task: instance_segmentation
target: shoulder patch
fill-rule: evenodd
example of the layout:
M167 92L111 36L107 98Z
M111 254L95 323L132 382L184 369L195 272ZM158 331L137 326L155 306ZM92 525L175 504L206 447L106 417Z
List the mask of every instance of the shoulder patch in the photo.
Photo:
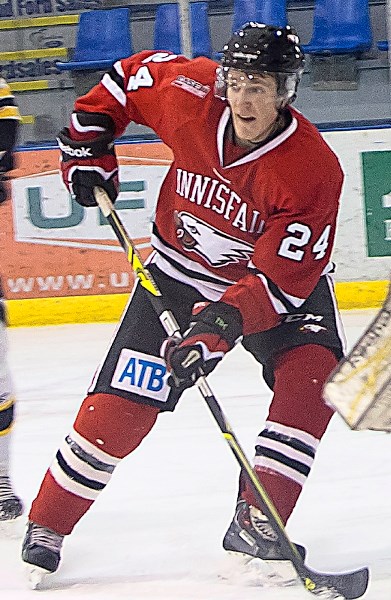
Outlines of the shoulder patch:
M201 98L205 98L205 97L209 92L211 88L207 85L204 85L199 82L187 77L183 75L179 75L172 83L172 85L180 88Z

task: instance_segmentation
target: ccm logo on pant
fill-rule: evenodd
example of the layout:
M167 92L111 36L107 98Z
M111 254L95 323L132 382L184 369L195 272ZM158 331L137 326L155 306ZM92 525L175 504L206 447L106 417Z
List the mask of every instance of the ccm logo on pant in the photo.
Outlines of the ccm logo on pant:
M135 393L162 402L166 401L169 394L170 389L166 382L168 375L164 360L155 356L148 355L135 351L127 349L122 349L111 383L112 387Z

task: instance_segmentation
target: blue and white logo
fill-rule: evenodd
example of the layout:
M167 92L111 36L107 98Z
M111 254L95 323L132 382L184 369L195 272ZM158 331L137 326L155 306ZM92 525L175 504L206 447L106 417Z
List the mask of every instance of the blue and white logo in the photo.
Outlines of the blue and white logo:
M166 402L170 391L167 381L168 375L166 365L164 360L158 357L145 354L129 349L122 349L111 383L112 387L147 397L160 402Z

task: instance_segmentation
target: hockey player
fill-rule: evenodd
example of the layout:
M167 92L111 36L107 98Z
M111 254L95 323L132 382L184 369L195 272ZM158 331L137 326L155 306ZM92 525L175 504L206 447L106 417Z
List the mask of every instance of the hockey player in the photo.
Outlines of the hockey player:
M166 303L182 326L183 342L168 339L141 286L136 285L115 336L91 384L74 423L47 472L31 509L22 554L32 573L39 569L52 573L58 568L62 543L107 484L117 464L139 445L155 424L160 411L173 411L183 391L195 383L200 368L208 375L238 340L263 367L263 376L273 392L268 418L258 437L255 450L255 470L285 522L289 519L312 466L316 451L333 412L322 400L322 384L343 354L343 336L332 285L330 259L343 176L338 160L314 126L292 107L305 61L294 29L250 22L231 37L224 49L221 66L204 57L192 60L163 51L145 51L118 62L89 93L77 100L69 128L64 128L59 135L62 175L67 188L84 207L96 205L92 187L102 186L114 202L118 193L118 168L113 143L131 121L148 126L173 150L174 160L161 186L152 233L153 253L148 264ZM236 512L223 541L224 548L263 558L283 558L276 536L242 475Z
M12 383L8 367L7 360L6 317L4 299L0 281L0 531L3 527L3 524L12 521L22 514L23 510L22 502L13 489L10 478L10 451L11 431L14 419L14 401ZM7 190L4 182L7 178L7 174L13 167L14 162L13 155L20 115L10 88L4 79L0 78L0 213L2 205L7 199Z

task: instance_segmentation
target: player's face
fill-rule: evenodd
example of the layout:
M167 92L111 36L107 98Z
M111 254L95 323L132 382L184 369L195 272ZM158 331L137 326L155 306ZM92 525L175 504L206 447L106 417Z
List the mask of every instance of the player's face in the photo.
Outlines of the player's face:
M259 143L271 133L278 116L278 101L276 80L272 75L250 74L234 69L230 69L227 76L227 98L231 111L233 124L236 140L240 145L249 146Z

